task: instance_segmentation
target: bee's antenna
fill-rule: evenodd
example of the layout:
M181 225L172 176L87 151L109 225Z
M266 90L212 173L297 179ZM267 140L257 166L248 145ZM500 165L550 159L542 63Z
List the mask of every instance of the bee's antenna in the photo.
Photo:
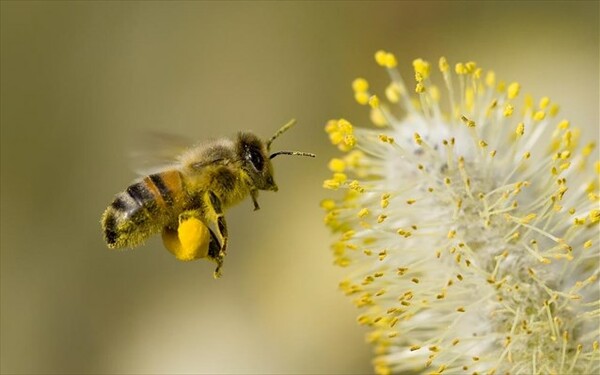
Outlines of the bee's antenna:
M291 119L288 123L284 125L266 142L267 150L270 150L271 143L282 134L290 128L295 125L296 121L295 119ZM271 158L273 157L272 155Z
M272 159L277 156L280 155L284 155L301 156L316 157L316 155L312 153L295 151L278 151L280 152L276 152L270 155L270 159Z

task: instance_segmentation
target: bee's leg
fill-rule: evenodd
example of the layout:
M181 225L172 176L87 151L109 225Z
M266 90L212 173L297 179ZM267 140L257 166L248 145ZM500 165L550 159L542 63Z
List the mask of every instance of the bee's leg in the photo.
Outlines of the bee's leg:
M254 211L256 211L260 209L260 207L257 200L258 198L258 190L251 190L251 194L250 192L253 201L254 207Z
M227 244L228 238L227 227L222 207L221 202L217 195L212 192L207 192L204 197L205 211L204 219L211 234L211 239L208 251L208 257L217 263L217 267L214 273L214 278L219 278L221 274L220 270L223 264L223 260L226 254Z

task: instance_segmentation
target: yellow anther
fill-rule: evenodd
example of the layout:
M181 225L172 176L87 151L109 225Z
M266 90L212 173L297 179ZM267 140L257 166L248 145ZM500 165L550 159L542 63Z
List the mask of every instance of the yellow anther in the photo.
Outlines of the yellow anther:
M593 243L591 242L593 241L589 240L587 241L583 244L583 246L586 250L587 249L591 247Z
M507 104L504 109L503 114L504 117L509 117L513 114L514 110L514 108L511 104Z
M443 57L440 57L438 65L441 72L444 73L448 71L449 70L449 66L448 62L446 58L442 56Z
M466 311L464 307L459 307L455 310L458 312L464 312Z
M388 122L382 111L378 108L371 108L370 113L370 118L371 120L376 126L381 127L388 125Z
M356 138L351 134L349 134L344 137L344 143L348 146L353 147L356 143Z
M514 82L508 85L507 94L508 99L513 99L518 96L518 95L520 91L520 85L518 82Z
M520 122L517 126L516 132L517 136L522 136L524 134L525 130L525 126L523 122Z
M464 116L465 115L461 116L461 121L467 125L469 127L475 127L475 121L472 120L467 118L468 117Z
M437 86L433 85L429 87L429 93L434 102L439 102L440 98L440 92Z
M385 142L383 143L388 143L393 144L394 142L394 138L383 134L380 134L378 137L380 141Z
M347 179L347 178L346 174L337 172L333 174L333 178L332 179L341 183L345 182Z
M467 73L471 74L475 72L477 66L475 62L474 61L470 61L466 63L465 64L465 68Z
M550 103L550 99L547 97L542 97L540 100L539 104L539 108L542 109L546 109Z
M552 104L552 106L550 108L549 113L551 117L555 117L559 112L560 108L558 104Z
M429 77L430 73L430 63L420 58L417 59L413 60L413 67L416 73L420 74L423 79L425 79Z
M559 153L558 156L560 159L564 160L568 159L571 155L571 152L567 150Z
M361 105L365 105L368 104L369 99L369 95L365 92L361 92L363 91L359 92L355 92L354 97L357 103Z
M375 53L375 59L378 65L388 68L393 68L397 66L397 61L395 56L391 53L381 50L380 50Z
M367 82L364 78L356 78L352 83L352 87L355 92L364 92L368 90L369 88L368 80Z
M476 79L480 79L481 75L483 71L482 68L476 68L474 72L473 73L473 77Z
M325 199L320 202L320 207L327 211L329 211L333 210L336 206L336 204L334 200L332 199Z
M540 110L534 113L533 118L534 120L539 121L543 120L545 118L546 114L544 111Z
M425 86L421 83L420 82L416 84L415 88L415 92L420 94L425 92L426 91Z
M367 208L363 208L358 212L357 216L360 218L363 218L369 215L370 213L370 212Z
M421 135L420 137L419 133L414 133L414 136L413 137L415 142L419 145L421 145L423 141L422 140Z
M491 88L492 87L494 87L496 81L495 72L493 71L488 71L486 75L485 82L486 85Z
M379 215L377 219L377 223L382 223L387 217L387 215L382 214L380 215Z
M464 75L468 73L467 69L465 65L466 64L461 63L457 63L455 66L455 70L456 74L460 75Z
M600 221L600 210L596 209L592 210L591 211L589 214L590 221L592 224L597 222Z
M341 185L340 182L332 179L329 179L324 181L323 186L324 188L332 190L336 190L339 189L340 185Z
M564 130L569 128L570 124L571 123L567 120L561 120L557 126L558 129Z
M337 124L340 131L346 134L352 134L353 130L353 127L351 123L345 119L342 118L337 121Z
M385 66L386 56L387 55L386 51L382 50L378 50L375 54L374 56L377 64L381 66Z
M506 90L506 82L502 81L499 81L496 88L497 92L502 93Z
M387 86L387 87L385 91L386 96L388 100L392 103L396 103L399 101L400 97L400 90L397 84L393 83L392 83Z
M518 221L523 224L527 224L534 220L537 216L536 214L532 213L531 213L520 219Z
M371 108L379 108L379 100L377 96L375 95L371 95L368 101L368 103Z
M530 158L531 154L529 151L527 153L526 151L523 155L523 159L527 160L528 159Z
M344 171L346 167L346 162L343 160L338 158L335 158L331 159L328 165L328 168L333 172L340 172L340 173Z
M447 235L448 236L446 237L450 239L455 238L456 234L456 230L450 230Z
M363 151L356 150L349 152L344 158L344 160L348 166L355 168L357 168L360 164L361 159L364 157Z
M482 148L484 148L488 146L488 145L484 140L480 140L479 142L479 146Z

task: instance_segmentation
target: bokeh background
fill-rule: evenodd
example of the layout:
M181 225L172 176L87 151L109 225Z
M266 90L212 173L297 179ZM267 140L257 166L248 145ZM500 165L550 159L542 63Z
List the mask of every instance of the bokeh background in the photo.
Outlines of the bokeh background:
M412 77L411 60L420 56L435 63L442 54L452 62L474 60L484 67L496 69L498 78L517 80L536 97L547 95L562 106L562 115L584 129L583 138L598 139L599 2L150 2L1 2L1 373L370 373L371 348L364 343L365 331L355 323L357 310L336 288L344 272L333 266L319 203L327 194L321 187L328 159L335 154L322 130L327 119L344 117L357 124L367 124L368 111L354 103L350 83L357 76L367 77L377 89L388 81L385 72L374 63L373 53L381 48L395 52L406 78ZM260 195L261 210L253 213L250 199L228 212L230 246L222 280L212 280L212 262L179 263L163 249L157 237L135 251L108 251L102 240L99 218L114 196L134 179L126 158L141 133L153 130L172 132L199 139L235 134L239 130L253 130L265 138L294 116L299 125L277 141L276 148L317 152L318 160L280 157L274 161L280 192Z

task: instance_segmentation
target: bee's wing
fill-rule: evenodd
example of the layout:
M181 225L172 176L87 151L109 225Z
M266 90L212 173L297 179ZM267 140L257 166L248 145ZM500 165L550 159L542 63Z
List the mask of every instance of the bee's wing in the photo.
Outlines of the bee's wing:
M137 144L130 154L131 167L138 175L143 176L153 174L167 169L172 168L178 164L178 157L183 153L194 145L192 141L182 136L173 134L158 132L147 132L138 138Z

